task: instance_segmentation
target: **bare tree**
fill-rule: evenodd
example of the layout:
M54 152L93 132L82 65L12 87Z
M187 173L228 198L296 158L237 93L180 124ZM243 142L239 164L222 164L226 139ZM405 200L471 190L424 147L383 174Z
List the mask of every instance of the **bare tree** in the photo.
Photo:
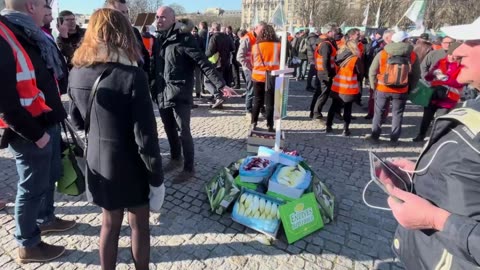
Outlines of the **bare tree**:
M158 8L158 7L162 5L162 1L160 0L130 0L128 1L129 9L129 14L131 21L135 21L135 20L140 13L155 13Z
M186 14L187 13L185 8L181 5L176 3L173 3L168 6L170 7L174 10L176 15Z

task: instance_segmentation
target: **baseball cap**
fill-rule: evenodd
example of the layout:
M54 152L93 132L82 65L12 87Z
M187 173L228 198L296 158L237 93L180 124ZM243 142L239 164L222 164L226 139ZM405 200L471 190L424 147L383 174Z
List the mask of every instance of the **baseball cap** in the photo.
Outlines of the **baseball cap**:
M466 40L464 41L473 40L480 40L480 18L479 16L472 24L468 24L452 26L442 27L441 30L443 32L448 36L458 40Z
M404 41L404 40L409 38L409 35L404 31L398 31L400 32L396 32L392 37L392 41L396 43L399 43Z

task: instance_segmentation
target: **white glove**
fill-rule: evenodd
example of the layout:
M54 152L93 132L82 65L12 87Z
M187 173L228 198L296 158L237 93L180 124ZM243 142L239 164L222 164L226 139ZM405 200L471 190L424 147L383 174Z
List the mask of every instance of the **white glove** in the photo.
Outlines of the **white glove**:
M150 185L150 190L149 197L150 203L150 208L152 211L156 211L158 212L161 208L163 204L165 196L165 186L163 183L162 185L158 187L154 187Z

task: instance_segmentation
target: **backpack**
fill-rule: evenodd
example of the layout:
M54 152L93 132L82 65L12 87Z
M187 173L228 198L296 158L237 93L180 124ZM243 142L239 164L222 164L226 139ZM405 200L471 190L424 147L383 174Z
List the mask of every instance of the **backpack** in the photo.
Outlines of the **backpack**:
M383 80L385 86L396 88L400 88L407 87L409 83L409 74L411 70L411 65L410 56L396 56L388 55L387 61L387 65Z

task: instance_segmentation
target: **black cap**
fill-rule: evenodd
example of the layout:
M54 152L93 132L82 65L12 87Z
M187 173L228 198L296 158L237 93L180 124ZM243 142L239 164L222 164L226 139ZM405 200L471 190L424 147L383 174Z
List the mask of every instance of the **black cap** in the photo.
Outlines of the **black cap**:
M426 33L422 33L420 36L420 38L428 41L429 39L429 35Z

